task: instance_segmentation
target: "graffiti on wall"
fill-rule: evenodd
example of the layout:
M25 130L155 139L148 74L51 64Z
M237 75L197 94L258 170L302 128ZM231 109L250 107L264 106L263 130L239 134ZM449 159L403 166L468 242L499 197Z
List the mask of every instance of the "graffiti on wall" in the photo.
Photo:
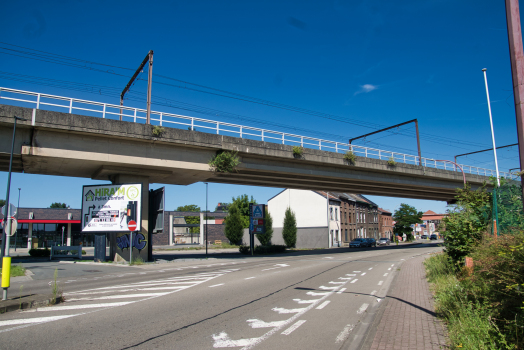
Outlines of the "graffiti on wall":
M133 239L133 247L140 251L146 247L147 245L147 241L142 233L135 233ZM116 241L117 245L121 250L128 249L129 249L130 243L130 238L129 234L126 234L119 237L116 237Z

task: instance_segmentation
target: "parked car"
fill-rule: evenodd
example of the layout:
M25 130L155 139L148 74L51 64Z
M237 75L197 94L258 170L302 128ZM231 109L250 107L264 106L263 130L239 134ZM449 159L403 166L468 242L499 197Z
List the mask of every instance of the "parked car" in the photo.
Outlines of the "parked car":
M366 238L365 240L367 241L368 245L368 247L376 247L377 245L377 243L375 239L373 238Z
M379 245L390 245L391 242L389 238L388 238L382 237L384 238L380 238L377 243Z
M430 240L437 240L438 238L439 237L435 234L431 234L430 236Z
M356 238L350 242L349 246L350 248L355 247L365 247L367 246L367 242L365 239L361 238Z
M426 239L427 241L428 237L427 235L421 235L420 239L421 238L422 239Z

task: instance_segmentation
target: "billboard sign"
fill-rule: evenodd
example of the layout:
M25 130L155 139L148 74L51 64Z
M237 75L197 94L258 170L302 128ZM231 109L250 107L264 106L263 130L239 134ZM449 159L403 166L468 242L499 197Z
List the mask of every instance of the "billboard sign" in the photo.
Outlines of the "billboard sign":
M83 186L82 199L82 232L129 232L131 228L127 225L134 222L136 231L140 231L140 225L135 224L141 222L141 210L142 184L117 184L113 185L95 185Z
M255 204L249 203L250 221L250 233L255 234L265 234L265 204Z

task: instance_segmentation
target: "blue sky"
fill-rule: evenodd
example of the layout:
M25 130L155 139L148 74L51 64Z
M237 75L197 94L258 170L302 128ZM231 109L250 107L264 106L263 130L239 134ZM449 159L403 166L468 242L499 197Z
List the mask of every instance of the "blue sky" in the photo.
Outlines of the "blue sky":
M194 1L26 1L0 2L0 12L4 14L0 39L0 86L118 104L117 90L122 89L149 50L154 49L153 109L295 133L343 142L376 129L418 118L421 134L422 156L452 160L454 155L491 147L490 130L482 68L487 68L497 146L517 143L504 3L492 1L286 1ZM13 173L11 199L18 199L18 187L22 188L21 207L45 207L56 200L79 208L81 185L95 183L90 180ZM416 155L416 142L413 127L409 125L393 132L376 135L354 143ZM246 192L263 204L281 189L210 184L209 208ZM205 207L205 184L167 187L167 209L193 203ZM131 69L127 70L82 63L83 68L96 68L107 73L14 56L17 50L33 53L30 49ZM339 121L210 94L210 87L336 116ZM445 211L445 203L440 202L370 196L381 207L394 211L402 201L414 205L420 210ZM502 171L518 167L518 150L513 147L499 151L499 166ZM493 155L488 152L460 159L466 164L494 169ZM141 80L132 87L132 96L145 100L146 82ZM194 111L158 105L167 98L172 105L191 104ZM0 173L0 199L5 197L7 173ZM195 106L216 110L215 116L194 112ZM145 102L128 100L125 105L145 108ZM85 84L82 91L71 89L71 82ZM160 75L188 82L184 84L158 76ZM193 83L206 86L195 91ZM96 88L92 85L116 88Z

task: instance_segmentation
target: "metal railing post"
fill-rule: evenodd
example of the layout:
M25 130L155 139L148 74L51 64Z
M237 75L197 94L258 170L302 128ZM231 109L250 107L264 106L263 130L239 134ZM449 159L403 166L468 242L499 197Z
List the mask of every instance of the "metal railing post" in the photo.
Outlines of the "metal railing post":
M219 122L217 122L216 125L217 125L216 128L216 134L219 134Z
M379 159L380 161L381 159L381 153L380 149L378 153Z
M264 130L262 130L261 133L261 140L264 141Z
M337 154L338 152L338 144L339 143L335 142L335 150Z
M319 150L322 150L321 140L319 140Z
M103 119L105 119L106 109L106 105L104 102L103 109Z
M193 132L194 128L194 119L192 116L191 121L191 129Z
M137 108L135 108L134 111L134 121L136 124L137 112Z
M41 94L38 94L37 96L36 109L39 109L40 101Z
M301 137L301 147L303 147L303 137Z
M240 133L240 137L241 139L243 135L242 134L242 126L240 126L239 135Z
M282 137L282 144L285 144L285 135L283 132Z
M160 112L160 126L162 126L163 118L163 112Z
M72 114L72 111L73 99L70 99L69 109L69 113Z

